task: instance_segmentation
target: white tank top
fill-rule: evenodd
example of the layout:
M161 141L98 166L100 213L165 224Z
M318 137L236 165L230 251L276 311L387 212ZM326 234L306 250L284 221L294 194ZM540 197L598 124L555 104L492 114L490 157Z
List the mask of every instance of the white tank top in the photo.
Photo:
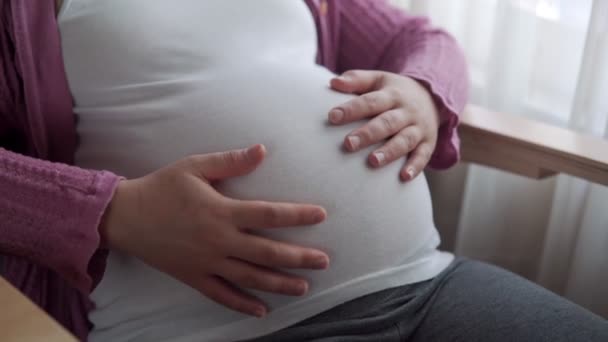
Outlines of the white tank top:
M76 163L84 168L107 169L128 177L138 177L190 154L213 152L265 143L269 158L253 174L226 182L220 191L235 198L317 203L328 210L328 220L315 227L275 230L265 234L273 238L322 249L330 255L331 265L327 271L295 271L310 280L310 293L303 297L290 297L256 292L272 309L265 319L252 318L223 308L188 287L126 255L110 253L105 277L91 295L97 306L89 316L94 325L90 341L228 341L251 338L276 331L349 300L384 289L425 280L435 276L449 264L453 256L436 251L439 240L432 218L431 201L424 176L404 185L398 181L399 161L377 171L366 167L366 157L371 149L355 154L342 153L340 146L345 135L360 123L338 127L326 125L327 110L351 97L327 89L331 73L315 64L316 34L311 14L303 1L267 0L248 1L226 0L183 0L175 1L123 0L66 0L59 19L66 71L80 121L77 129L82 140L76 155Z

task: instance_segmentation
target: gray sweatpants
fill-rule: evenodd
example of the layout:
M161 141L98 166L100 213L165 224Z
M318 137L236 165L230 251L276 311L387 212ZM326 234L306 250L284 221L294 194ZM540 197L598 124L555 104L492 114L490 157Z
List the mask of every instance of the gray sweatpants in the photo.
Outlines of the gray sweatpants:
M353 300L290 327L267 336L252 340L256 342L311 341L336 342L379 341L411 341L415 342L454 341L608 341L608 321L508 271L476 261L458 258L439 276L427 281L386 290Z

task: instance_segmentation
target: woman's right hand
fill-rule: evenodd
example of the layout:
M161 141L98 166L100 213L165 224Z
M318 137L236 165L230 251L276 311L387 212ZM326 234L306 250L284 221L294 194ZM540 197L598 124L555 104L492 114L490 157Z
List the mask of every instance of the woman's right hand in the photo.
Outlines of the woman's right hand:
M248 149L193 156L184 159L141 178L121 181L100 225L102 242L106 247L129 254L195 288L211 299L236 311L260 317L268 312L263 302L240 289L246 288L289 295L304 295L308 290L307 280L277 271L276 268L326 269L330 260L326 254L318 250L301 247L265 238L248 233L259 229L287 227L316 224L322 222L326 216L324 209L314 205L235 200L224 196L211 187L210 182L244 175L253 171L264 160L265 150L261 144Z

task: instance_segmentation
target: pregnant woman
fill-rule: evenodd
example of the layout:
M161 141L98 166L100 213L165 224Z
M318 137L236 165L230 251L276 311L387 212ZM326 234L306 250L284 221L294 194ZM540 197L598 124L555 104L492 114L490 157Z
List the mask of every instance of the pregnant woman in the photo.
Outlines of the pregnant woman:
M422 171L437 144L430 164L441 168L457 160L452 138L457 113L464 106L466 78L461 56L451 39L419 18L408 17L380 1L333 2L204 0L159 1L137 0L64 0L58 16L62 61L73 102L68 109L78 115L78 143L74 160L78 168L46 164L25 168L31 161L6 152L6 169L43 169L37 174L66 192L83 192L78 199L56 195L66 203L75 202L77 212L70 212L62 202L46 204L50 224L67 235L24 246L14 222L5 228L12 238L1 238L2 253L20 255L52 269L86 294L92 288L88 298L70 291L45 271L10 257L4 259L3 273L82 339L97 341L230 341L256 338L261 341L542 340L576 335L584 340L604 338L608 332L605 321L507 272L437 251L439 237L433 223L430 196ZM90 238L86 223L70 231L61 227L89 216L101 241ZM31 197L20 177L5 177L3 183ZM348 72L338 78L315 62L315 57L331 70L380 69L388 72L362 71ZM24 13L40 5L11 2L11 13ZM70 141L48 138L47 148ZM37 84L46 91L53 89L42 76ZM50 199L51 185L41 186L44 199ZM412 151L405 165L393 161ZM439 81L433 67L448 75ZM46 245L52 260L42 261ZM37 112L27 100L26 112ZM13 33L23 27L13 20ZM68 256L57 248L68 245ZM26 58L23 47L15 56ZM91 245L73 246L77 240Z
M120 341L137 337L143 341L185 338L195 341L253 337L280 329L355 298L392 287L423 281L436 276L449 265L453 257L435 250L440 240L433 224L429 192L423 176L401 185L398 176L402 163L393 163L376 171L366 166L365 156L381 146L365 148L363 153L343 153L341 146L345 136L362 124L328 125L327 112L354 98L328 89L332 74L326 69L315 64L316 36L314 21L304 2L266 0L253 3L221 0L183 0L178 7L171 2L149 6L147 0L117 1L78 0L67 2L59 17L64 60L79 120L78 130L81 141L76 154L76 164L86 169L106 169L134 180L188 155L229 150L262 142L269 152L263 163L248 176L227 180L216 187L223 195L237 199L320 204L327 212L327 220L315 227L253 232L267 238L318 249L328 254L332 266L326 271L302 271L290 272L308 281L307 295L295 297L254 292L270 309L263 321L224 309L183 284L124 254L111 253L103 280L90 296L97 306L90 316L94 329L91 336L95 341ZM232 276L230 266L250 267L233 259L216 265L218 274L229 280ZM229 242L239 237L226 234L223 238ZM138 12L138 21L127 19Z

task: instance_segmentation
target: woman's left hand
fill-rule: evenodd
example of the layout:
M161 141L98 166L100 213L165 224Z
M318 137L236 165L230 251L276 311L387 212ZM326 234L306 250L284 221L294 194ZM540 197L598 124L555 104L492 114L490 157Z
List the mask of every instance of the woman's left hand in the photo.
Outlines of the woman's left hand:
M367 118L372 118L366 124L345 136L344 145L347 150L353 152L387 139L385 144L370 154L369 163L375 167L380 167L408 155L408 159L400 172L401 180L408 181L416 177L427 165L435 149L440 120L437 108L429 91L414 79L393 73L378 71L352 70L330 80L331 89L345 93L352 93L360 96L330 110L328 117L331 124L339 125Z

